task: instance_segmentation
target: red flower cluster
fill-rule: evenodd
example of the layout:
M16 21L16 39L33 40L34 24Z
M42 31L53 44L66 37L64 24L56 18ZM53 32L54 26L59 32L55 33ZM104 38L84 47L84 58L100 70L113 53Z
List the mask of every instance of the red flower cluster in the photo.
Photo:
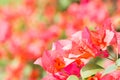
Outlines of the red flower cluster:
M43 80L65 80L74 75L77 77L81 78L85 77L89 80L99 79L103 79L107 80L109 78L114 80L119 79L119 69L118 71L119 66L114 66L115 70L114 73L110 73L106 75L103 75L104 72L100 71L95 72L95 74L91 75L83 75L82 72L86 70L86 66L89 68L87 65L91 60L92 58L95 59L98 57L106 59L108 58L112 60L111 64L115 64L119 65L120 43L120 35L119 31L120 19L120 10L119 3L120 5L120 0L112 0L114 1L108 0L17 0L15 4L13 0L0 0L0 67L0 75L3 75L10 74L10 75L5 76L4 80L19 80L23 79L36 80L39 78L43 77L44 73L40 66L35 65L32 63L36 60L35 64L40 64L48 74ZM107 59L102 66L106 71L109 66L105 65L110 62ZM51 47L51 43L57 39L61 39L65 37L66 39L56 41L52 46L52 50L47 50ZM109 20L107 22L105 21L109 18L115 26L114 27ZM3 74L1 74L2 70L5 70ZM100 69L102 67L97 65ZM118 76L112 76L116 74ZM110 46L110 50L108 49ZM101 24L106 23L103 25Z
M104 25L100 27L95 27L97 28L93 31L88 30L88 28L84 28L84 29L75 33L68 39L60 40L53 43L52 50L46 51L44 52L43 56L38 59L38 60L34 63L39 64L47 71L49 76L52 76L53 80L65 80L71 75L75 75L79 77L80 77L81 74L80 73L81 68L93 57L94 58L98 56L103 58L107 58L109 55L109 53L107 49L108 46L117 44L116 48L115 46L115 51L119 45L117 42L118 41L119 41L117 37L118 35L116 31L113 28L112 23L111 25L110 21L107 21ZM44 80L48 80L49 78L50 77L43 79ZM91 78L90 78L87 80L95 80Z

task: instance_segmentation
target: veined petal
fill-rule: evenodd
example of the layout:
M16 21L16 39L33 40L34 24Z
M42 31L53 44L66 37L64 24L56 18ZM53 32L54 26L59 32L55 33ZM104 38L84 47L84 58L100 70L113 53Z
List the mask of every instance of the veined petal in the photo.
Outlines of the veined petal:
M111 42L114 36L114 32L110 31L111 30L106 30L106 35L104 39L104 43L105 42L108 44Z
M75 59L71 59L67 58L64 57L65 65L67 66L73 62L75 61Z
M116 34L117 40L118 52L120 55L120 32L117 32Z
M0 21L0 41L3 41L9 37L10 33L10 27L8 23L9 22L4 21Z
M78 42L82 40L82 31L79 31L75 33L71 36L71 40L76 41L74 42Z
M70 40L61 40L59 41L62 46L63 46L62 49L64 50L68 50L72 49L72 41Z
M34 63L34 64L38 64L38 65L42 66L41 57L37 59Z

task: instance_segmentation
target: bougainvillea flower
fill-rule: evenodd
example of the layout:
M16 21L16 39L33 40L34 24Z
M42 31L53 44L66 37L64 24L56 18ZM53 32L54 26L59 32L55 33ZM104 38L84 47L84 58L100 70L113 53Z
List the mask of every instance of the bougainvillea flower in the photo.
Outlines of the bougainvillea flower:
M33 69L30 75L30 76L29 80L37 80L40 75L39 76L40 72L39 69Z
M94 76L89 77L87 80L119 80L120 78L119 79L120 75L120 71L118 70L116 71L115 71L106 75L102 76L101 73L98 73Z
M104 76L99 80L119 80L120 78L120 71L118 70L115 71Z
M76 3L71 4L69 8L68 7L68 12L69 14L74 16L76 19L80 19L81 18L89 21L90 19L92 23L92 21L94 21L98 23L98 24L105 21L105 19L109 16L106 6L105 8L105 4L101 1L99 0L98 2L96 1L90 1L90 0L85 3L85 4L81 2L80 4L74 4ZM89 24L90 23L86 24L89 25ZM99 10L99 14L98 12Z
M100 27L97 27L96 31L91 31L91 39L93 44L93 43L94 49L92 49L96 51L97 50L97 52L93 52L97 54L99 54L99 52L106 50L107 46L111 45L111 42L113 42L115 37L115 31L113 30L113 27L112 24L109 21L102 26ZM97 49L95 50L95 49ZM98 53L97 53L98 52Z
M120 55L120 32L118 32L116 33L117 41L118 52Z
M41 54L44 49L45 45L44 47L44 41L38 39L34 40L35 39L31 40L30 41L31 37L30 39L27 35L27 37L22 35L17 36L19 35L15 36L12 36L10 40L7 42L8 46L7 47L10 52L13 52L11 53L15 56L18 56L22 58L20 59L26 60L30 60L35 59L41 56L43 54ZM25 40L21 40L21 38L27 39Z
M84 65L84 61L83 63L82 59L88 59L95 56L95 55L92 51L89 45L89 44L92 45L89 43L87 43L91 41L90 38L90 34L87 28L82 31L80 31L72 35L70 39L66 40L60 40L54 43L52 48L53 49L49 51L45 51L42 57L38 60L37 61L36 63L41 65L45 70L53 74L54 74L59 77L60 76L56 75L57 72L61 72L59 74L63 73L62 74L62 75L66 74L68 74L64 76L67 78L69 74L70 75L74 74L75 75L80 76L80 74L76 74L76 70L77 71L78 71L77 73L79 73L80 68ZM69 68L71 68L71 71L69 71ZM71 57L70 56L70 55L75 55ZM40 64L39 62L40 60ZM86 33L88 34L85 34Z
M42 79L43 80L60 80L56 78L53 76L53 75L49 74Z
M89 61L92 58L100 57L101 58L109 58L109 50L106 49L110 46L113 47L113 54L118 52L117 57L118 59L119 57L120 52L120 34L114 30L110 22L111 21L106 22L105 21L109 16L113 16L118 15L115 22L116 22L117 26L119 25L119 17L120 9L119 4L120 0L115 1L109 0L75 0L75 4L73 0L65 0L65 4L64 2L62 2L64 7L68 1L69 5L67 9L63 11L59 11L59 0L18 0L18 4L14 4L14 1L10 1L6 0L5 3L4 7L1 6L2 2L0 5L0 58L5 55L7 59L11 61L17 58L18 60L17 64L15 65L8 65L7 70L9 75L7 76L9 80L13 80L13 79L17 80L21 79L21 75L26 63L32 62L37 58L38 58L36 62L35 63L40 65L48 72L48 76L42 79L45 80L66 80L70 75L74 75L78 77L81 77L80 71ZM119 79L119 72L116 71L114 72L106 75L102 77L101 78L101 74L96 73L98 74L93 75L88 78L90 80L96 80L102 78L102 80L109 80L109 78L114 80ZM38 77L39 72L36 70L31 70L30 76L29 80L35 80L34 78ZM63 40L59 40L54 43L51 50L45 50L46 49L50 47L51 43L51 41L53 41L57 38L61 38L61 36L65 38L70 37L68 38ZM108 6L109 10L110 8L110 13L109 11L104 3L106 3L107 1L110 5L112 1L113 8L112 8ZM99 27L94 28L97 24ZM33 67L34 66L30 64L29 66ZM103 26L101 24L105 22ZM113 11L112 13L111 15L111 11ZM6 63L10 63L8 62L6 61ZM45 51L43 54L44 49ZM43 25L40 24L42 23ZM87 26L88 28L85 27Z
M84 65L82 62L81 65L78 66L78 65L77 61L75 61L73 62L66 67L65 66L64 71L69 75L75 75L79 77L80 77L80 73L79 72L80 70ZM80 62L79 60L78 62Z
M11 27L9 23L5 20L0 20L0 34L1 38L0 36L0 42L3 42L9 38L11 34Z
M100 79L101 77L101 73L96 73L95 76L92 76L87 79L88 80L102 80Z
M60 52L63 52L61 51L46 51L43 55L41 61L42 59L41 63L42 61L42 65L45 69L46 70L49 72L54 73L59 71L63 68L65 67L65 63L63 58L61 54L60 56ZM49 60L46 60L47 59ZM49 66L49 67L48 68L48 66Z
M102 58L107 58L109 55L109 53L107 49L107 46L112 45L114 41L117 37L116 38L116 33L114 29L113 28L112 23L111 25L110 21L107 21L103 26L99 27L96 28L95 31L91 31L87 28L84 28L84 29L73 34L70 38L62 40L59 40L54 43L51 50L45 52L42 57L37 60L37 64L39 64L47 71L53 75L58 79L65 80L63 79L67 79L67 77L71 75L75 75L79 77L80 77L80 74L77 74L80 70L89 60L89 59L93 57L94 58L98 56ZM97 78L97 76L100 78L100 76L97 75L94 78L92 77L88 79L91 80ZM62 78L59 77L62 76ZM70 68L70 72L69 70ZM118 41L119 43L119 40Z
M25 65L22 61L21 63L21 59L20 61L19 58L17 58L13 60L14 61L10 63L12 64L9 64L6 68L7 74L10 74L8 75L7 75L5 80L20 80L22 77L22 75L21 75ZM15 63L14 64L14 62L15 62Z

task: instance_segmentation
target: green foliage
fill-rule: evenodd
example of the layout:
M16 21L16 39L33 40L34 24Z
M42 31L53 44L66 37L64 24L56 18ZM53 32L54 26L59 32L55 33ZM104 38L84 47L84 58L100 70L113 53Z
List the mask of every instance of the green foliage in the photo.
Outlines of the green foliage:
M102 59L98 57L92 59L81 69L80 73L83 80L86 78L87 78L97 73L98 72L102 71L103 69L102 65L103 63L103 59Z
M117 61L117 57L116 52L115 54L112 46L107 46L107 49L110 56L108 57L111 59L115 61L116 59Z
M61 11L65 11L69 6L70 4L76 2L74 3L79 3L81 1L79 0L58 0L58 6Z
M79 78L78 77L74 75L70 75L67 79L68 80L79 80Z
M63 31L60 37L60 39L64 39L68 37L67 36L65 31Z
M10 0L0 0L0 6L6 5L10 3Z
M105 69L105 70L102 75L103 76L116 70L117 68L118 67L114 64L112 65Z
M70 4L71 2L71 0L58 0L59 8L61 10L66 10Z
M120 58L116 60L116 64L119 68L120 65Z
M103 76L116 70L117 70L117 69L120 65L120 59L117 59L114 64L113 64L107 68L105 70L102 75Z
M4 6L9 5L9 4L14 3L14 5L16 5L20 4L21 0L0 0L0 6Z
M0 65L1 67L5 67L7 64L6 60L2 59L0 61Z

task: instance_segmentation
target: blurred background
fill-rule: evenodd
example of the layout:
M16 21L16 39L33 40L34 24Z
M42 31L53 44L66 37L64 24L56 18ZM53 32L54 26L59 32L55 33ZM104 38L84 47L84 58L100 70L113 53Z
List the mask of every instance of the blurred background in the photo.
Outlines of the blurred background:
M0 0L0 80L40 80L45 76L46 72L38 65L34 64L35 60L40 57L41 57L43 53L46 49L50 49L51 47L52 42L57 40L60 39L64 39L68 37L72 34L84 28L84 27L88 27L90 30L94 30L96 26L101 27L107 19L111 19L113 23L115 26L114 28L118 31L120 31L120 0Z

